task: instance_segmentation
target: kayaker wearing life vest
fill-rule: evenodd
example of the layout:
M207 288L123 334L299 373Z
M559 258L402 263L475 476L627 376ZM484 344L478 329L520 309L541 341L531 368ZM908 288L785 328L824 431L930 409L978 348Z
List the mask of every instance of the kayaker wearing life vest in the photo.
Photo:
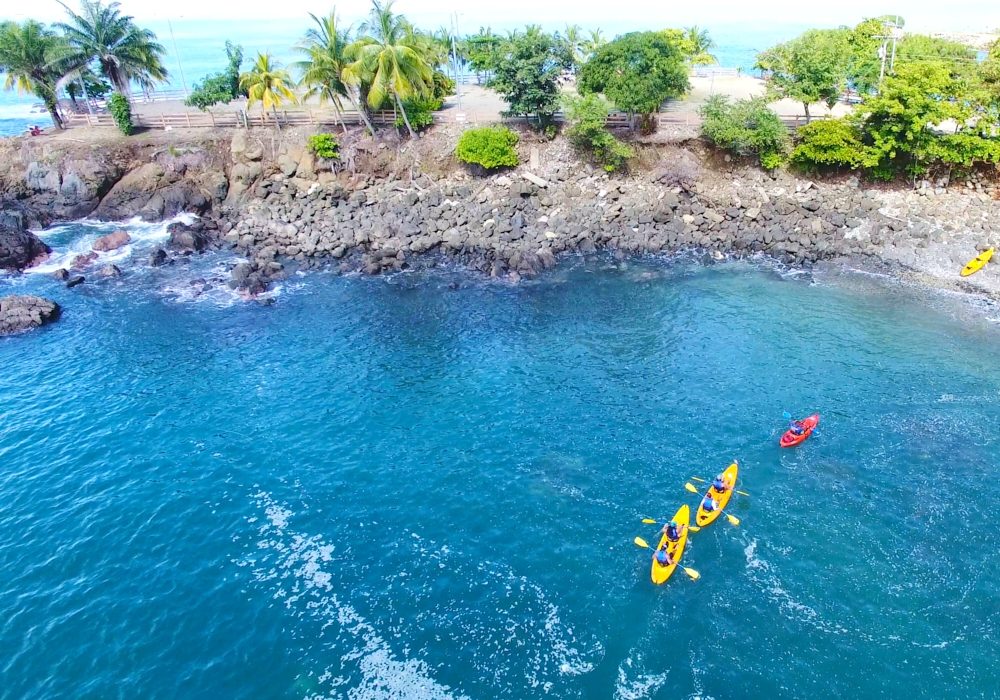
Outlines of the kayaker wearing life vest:
M666 567L675 564L675 562L668 551L666 547L664 547L657 550L654 556L657 563L661 566Z
M797 436L802 435L805 429L804 425L799 421L792 419L790 422L790 429L793 434Z
M726 492L729 488L727 483L721 474L714 479L712 486L718 494L722 494Z
M666 535L667 539L672 542L678 542L682 534L687 528L686 524L678 526L676 522L672 520L663 528L662 533Z
M706 495L701 505L704 510L709 513L713 512L718 509L718 504L715 500L710 494L706 494Z

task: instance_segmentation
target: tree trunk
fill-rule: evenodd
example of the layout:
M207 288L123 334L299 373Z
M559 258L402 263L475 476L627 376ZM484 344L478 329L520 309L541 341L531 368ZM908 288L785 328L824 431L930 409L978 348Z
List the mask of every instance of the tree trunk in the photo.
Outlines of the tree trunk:
M59 116L57 105L53 102L46 100L46 107L55 126L60 130L64 130L64 124L60 115Z
M274 116L277 129L280 134L281 132L280 123L276 109L276 105L272 105L272 111Z
M362 107L354 98L353 94L348 94L348 98L353 106L359 114L366 127L373 136L375 134L375 130L366 113Z
M805 113L806 119L806 123L809 124L811 120L811 116L809 108L809 103L807 102L803 102Z
M412 128L408 119L408 117L398 96L394 93L395 100L402 115L403 119L408 131L411 138L416 138L416 134Z
M340 105L336 99L333 102L336 120L340 123L343 133L347 133L346 125L341 114L341 110Z

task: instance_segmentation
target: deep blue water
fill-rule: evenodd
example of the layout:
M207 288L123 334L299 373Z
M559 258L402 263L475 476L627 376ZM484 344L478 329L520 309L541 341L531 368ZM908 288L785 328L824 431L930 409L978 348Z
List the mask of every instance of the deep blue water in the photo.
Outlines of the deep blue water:
M998 385L996 309L851 273L782 274L763 264L586 260L515 286L444 270L371 279L315 273L286 282L270 308L218 294L184 294L191 276L214 278L225 258L210 257L158 271L123 264L127 276L66 291L42 274L0 281L0 292L43 292L65 306L59 323L0 344L0 698L728 698L884 698L890 700L995 697L1000 506L995 496ZM657 533L642 517L664 518L697 498L683 489L690 476L710 477L735 458L742 464L737 528L721 521L692 536L684 563L702 573L698 582L679 574L660 588L650 584L649 554L631 541ZM777 448L784 412L822 414L819 433L795 451ZM60 253L102 230L65 227L46 236Z
M167 50L164 63L171 76L170 89L182 89L181 73L188 89L207 75L223 70L226 64L225 43L227 39L244 46L245 53L244 68L249 67L258 51L271 53L285 66L301 58L291 49L310 25L311 19L244 20L179 20L172 22L176 51L166 21L142 22L143 26L152 29ZM752 70L756 54L774 44L793 37L807 27L796 24L762 23L757 25L706 24L719 46L713 52L724 67L741 67L748 72ZM33 125L51 126L51 121L37 99L30 95L20 96L15 92L0 92L0 136L20 134ZM617 33L649 28L631 23L611 21L602 25L603 33L611 38ZM493 27L497 32L522 26L518 23L501 23ZM550 31L564 30L560 24L545 27ZM479 28L467 27L461 31L474 33Z

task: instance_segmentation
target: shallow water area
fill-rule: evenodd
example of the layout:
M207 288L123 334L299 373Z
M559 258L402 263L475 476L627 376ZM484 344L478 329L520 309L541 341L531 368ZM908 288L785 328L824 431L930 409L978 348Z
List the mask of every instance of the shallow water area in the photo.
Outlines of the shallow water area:
M289 279L273 307L182 294L186 278L225 268L231 258L214 253L163 269L128 266L125 277L66 291L44 274L0 279L0 289L49 295L65 307L58 324L0 342L0 644L0 698L106 697L183 698L890 698L991 697L1000 678L995 661L999 506L987 487L997 469L997 309L986 303L829 268L803 272L745 263L581 260L515 286L444 269L369 279L317 273ZM709 479L736 457L741 464L736 528L723 519L691 536L682 562L702 574L697 582L679 573L658 588L649 581L650 553L631 544L635 536L655 541L658 527L640 523L698 502L683 486L693 476ZM784 412L822 414L819 431L796 450L778 449ZM78 233L45 235L57 250L74 246Z

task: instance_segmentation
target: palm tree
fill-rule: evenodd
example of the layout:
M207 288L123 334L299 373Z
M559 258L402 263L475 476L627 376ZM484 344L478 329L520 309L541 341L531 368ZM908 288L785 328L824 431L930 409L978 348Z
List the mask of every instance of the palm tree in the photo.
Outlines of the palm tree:
M565 38L571 49L573 54L574 62L578 65L584 61L585 57L583 53L583 47L585 42L583 38L581 27L577 24L572 25L566 24Z
M344 76L348 83L359 86L366 85L369 104L377 109L387 100L393 100L400 111L410 136L416 136L403 106L404 99L427 94L433 79L433 71L425 59L411 44L411 40L407 38L409 25L405 18L392 12L393 1L389 0L384 4L378 0L373 0L373 6L369 20L361 25L362 37L345 49L345 56L353 61L344 71Z
M338 119L346 133L346 125L343 120L341 98L346 97L360 116L368 130L374 134L374 128L366 113L355 96L354 89L345 82L344 71L348 63L343 52L350 42L350 28L340 29L335 9L326 16L321 18L309 13L317 27L309 28L301 41L296 45L295 50L305 55L305 59L291 65L303 74L298 86L307 88L302 100L318 95L321 106L327 102L333 104Z
M595 30L591 30L589 38L584 41L582 45L582 49L587 58L591 57L600 47L607 43L607 39L603 36L600 27Z
M691 65L712 65L718 63L717 59L709 53L711 49L716 48L716 42L711 38L707 29L701 29L697 25L684 29L685 35L685 39L690 43L691 55L689 59Z
M289 86L293 84L293 80L287 71L280 68L280 64L268 53L258 53L253 68L249 71L242 73L240 77L240 88L247 91L248 98L247 107L257 102L261 102L262 114L266 117L266 110L271 109L273 113L277 127L280 133L280 125L277 113L277 107L281 106L283 99L293 103L297 101L294 93Z
M12 90L16 87L20 93L31 93L42 99L56 127L63 130L64 125L58 110L56 94L56 83L61 76L53 66L53 60L61 47L61 40L56 34L35 20L26 20L22 25L11 21L0 24L0 71L6 73L5 90Z
M59 23L53 26L63 31L70 48L67 58L78 69L97 59L102 74L109 80L116 91L128 98L131 94L130 83L134 81L144 88L151 88L155 81L165 81L169 75L161 60L166 51L157 41L154 32L136 27L131 16L120 14L119 3L111 2L106 5L100 0L81 0L81 14L76 14L60 1L69 15L70 23Z

